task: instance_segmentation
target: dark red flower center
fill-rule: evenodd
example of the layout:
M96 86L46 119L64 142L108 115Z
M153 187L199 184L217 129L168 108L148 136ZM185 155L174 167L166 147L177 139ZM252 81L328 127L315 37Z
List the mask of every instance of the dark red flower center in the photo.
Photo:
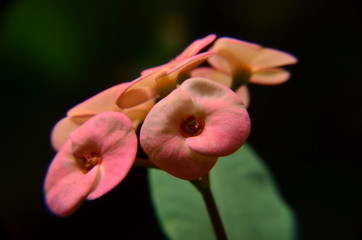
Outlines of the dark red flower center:
M203 118L199 118L194 116L190 116L185 119L181 121L181 125L180 126L181 130L181 134L185 137L189 137L196 136L200 134L204 128L205 124L205 122Z
M90 171L93 167L101 163L102 162L102 158L101 155L95 152L93 152L84 154L83 155L81 158L77 159L81 169L82 169L82 171L86 173Z

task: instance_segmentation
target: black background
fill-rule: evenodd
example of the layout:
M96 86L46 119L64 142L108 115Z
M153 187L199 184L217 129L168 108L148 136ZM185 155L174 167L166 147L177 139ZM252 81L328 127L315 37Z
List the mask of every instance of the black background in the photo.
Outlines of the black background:
M23 0L4 3L1 10L0 60L2 140L0 176L0 239L22 239L30 237L115 237L121 239L164 239L153 211L149 196L146 170L134 168L122 183L108 194L94 201L84 203L78 211L68 218L60 219L50 214L43 203L42 184L46 170L55 153L50 147L49 136L52 126L72 106L102 90L120 82L134 80L141 70L167 62L194 40L210 33L242 39L293 53L299 60L298 65L288 66L293 75L287 83L275 86L250 85L251 103L249 110L253 125L249 141L270 168L286 201L294 210L298 218L300 239L338 239L349 240L362 239L362 211L361 176L362 166L360 154L362 129L361 87L362 22L360 5L357 1L297 0L194 1L188 0L167 1L163 0L145 1L58 1Z

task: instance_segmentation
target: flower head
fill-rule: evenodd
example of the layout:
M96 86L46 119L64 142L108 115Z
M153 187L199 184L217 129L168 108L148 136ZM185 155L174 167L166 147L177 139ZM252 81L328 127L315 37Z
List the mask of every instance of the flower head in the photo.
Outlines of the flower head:
M154 104L153 102L149 101L127 109L121 109L116 103L116 98L118 94L128 87L131 83L128 82L122 83L107 89L84 101L73 107L67 112L67 116L58 121L54 127L51 134L51 139L52 145L55 150L59 150L64 143L69 137L70 133L76 129L86 121L92 117L99 113L108 111L121 112L127 115L131 120L135 128L142 122L147 114ZM136 96L130 96L127 100L131 102L135 100L131 98Z
M177 65L186 59L194 56L197 54L204 48L216 39L216 35L214 34L210 34L203 38L195 40L195 41L190 44L187 48L182 51L182 53L168 63L155 67L147 69L143 71L142 71L141 75L147 75L153 72L163 69L167 68L169 69Z
M192 78L185 81L175 90L155 105L146 117L140 132L140 139L142 148L153 162L159 167L169 173L179 178L190 180L204 176L214 165L219 157L231 154L241 147L248 137L250 130L250 118L239 96L228 88L216 82L207 79L199 78Z
M225 73L231 75L239 81L244 81L257 84L277 84L286 81L290 76L286 70L278 67L286 65L294 64L298 61L295 57L288 53L278 50L270 48L265 48L257 44L231 38L224 37L218 39L213 46L212 49L216 54L208 59L209 63L216 69Z
M288 80L290 76L289 72L279 67L286 65L294 64L298 61L295 57L288 53L278 50L269 48L265 48L257 44L231 38L225 37L216 40L210 51L216 53L208 59L208 61L212 67L204 67L193 70L191 76L194 77L203 77L215 80L236 91L237 94L241 96L246 104L247 106L249 103L249 97L246 85L249 83L269 85L279 84Z
M92 200L97 198L107 193L122 181L129 171L134 161L137 150L137 138L132 123L127 116L122 113L116 112L103 112L92 117L71 133L68 139L59 150L49 167L45 179L44 187L46 203L51 211L58 216L67 216L73 213L81 204L85 199Z
M129 108L148 101L153 101L159 97L164 97L176 88L179 83L188 78L190 71L207 60L214 53L209 51L201 53L198 52L212 42L216 37L213 33L201 39L196 40L177 57L169 62L160 66L144 70L139 78L135 79L130 85L119 94L117 101L118 106L122 108ZM131 97L135 101L128 101Z

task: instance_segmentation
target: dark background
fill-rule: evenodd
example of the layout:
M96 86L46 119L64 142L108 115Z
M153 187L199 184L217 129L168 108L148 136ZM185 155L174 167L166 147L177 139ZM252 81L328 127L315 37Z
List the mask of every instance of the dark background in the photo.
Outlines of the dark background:
M134 80L141 70L167 62L194 40L210 33L242 39L293 53L299 58L299 64L287 68L293 73L290 81L282 85L274 86L250 85L251 99L250 113L253 125L249 141L270 168L284 198L297 214L300 239L326 239L351 240L362 239L362 211L361 176L362 166L360 154L362 129L361 87L362 21L360 4L352 0L336 1L320 0L275 0L205 1L186 0L168 1L163 0L145 1L59 1L23 0L3 3L1 8L0 65L2 120L1 145L0 190L0 239L22 239L32 237L84 237L100 236L106 238L113 236L119 239L164 239L153 212L149 196L146 171L142 169L133 169L124 181L110 193L94 201L84 203L78 211L68 218L59 219L49 213L43 203L42 184L46 170L54 154L49 142L49 134L54 123L64 115L69 108L102 90L120 82Z

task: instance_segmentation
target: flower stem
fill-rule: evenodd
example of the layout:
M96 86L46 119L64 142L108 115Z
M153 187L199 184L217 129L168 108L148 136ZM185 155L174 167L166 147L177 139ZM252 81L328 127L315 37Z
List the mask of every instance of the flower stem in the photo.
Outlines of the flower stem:
M209 174L207 174L207 175L199 179L190 181L200 192L201 193L207 208L208 213L212 223L215 234L218 240L227 240L227 236L219 213L213 196L211 191L209 179Z
M153 163L149 160L148 159L136 158L134 163L133 166L137 167L150 168L159 169L159 167L158 167Z

